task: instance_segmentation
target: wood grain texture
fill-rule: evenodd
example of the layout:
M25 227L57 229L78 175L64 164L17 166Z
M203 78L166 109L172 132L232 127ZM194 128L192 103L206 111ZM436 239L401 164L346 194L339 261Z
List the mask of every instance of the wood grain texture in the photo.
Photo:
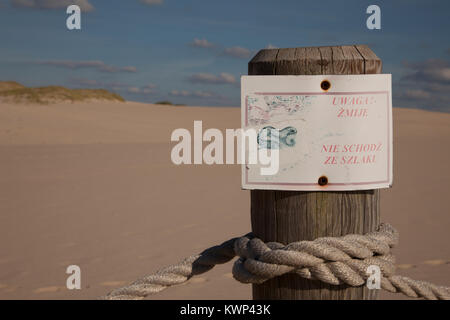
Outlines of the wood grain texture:
M380 222L379 199L379 190L337 192L315 192L260 190L251 190L251 220L253 233L264 241L277 241L285 244L296 241L313 239L324 236L340 236L352 233L362 234L376 229ZM381 73L382 64L380 59L365 45L347 46L277 49L266 49L259 51L249 63L249 75L297 75ZM253 299L376 299L378 292L364 287L332 286L316 281L307 280L293 274L289 274L269 280L262 284L253 286Z

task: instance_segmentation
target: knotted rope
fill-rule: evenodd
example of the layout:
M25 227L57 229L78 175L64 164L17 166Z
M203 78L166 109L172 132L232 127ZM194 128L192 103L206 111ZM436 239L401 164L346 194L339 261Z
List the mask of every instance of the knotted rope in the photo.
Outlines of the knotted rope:
M122 299L142 299L147 296L161 291L168 287L186 282L193 276L204 273L211 269L216 265L225 263L238 256L232 270L234 278L243 283L262 283L267 280L288 273L295 273L306 279L317 280L333 285L346 284L352 286L361 286L365 284L369 276L367 269L371 264L379 267L381 271L381 288L392 293L400 292L410 297L434 300L450 300L450 288L436 285L427 282L414 280L407 277L395 275L394 257L390 251L398 242L398 233L390 224L381 224L377 231L361 235L353 234L340 237L324 237L311 241L300 241L285 245L275 242L265 243L251 234L229 240L219 245L209 248L197 255L190 256L179 263L162 269L153 274L140 279L127 286L114 290L102 298L111 300Z

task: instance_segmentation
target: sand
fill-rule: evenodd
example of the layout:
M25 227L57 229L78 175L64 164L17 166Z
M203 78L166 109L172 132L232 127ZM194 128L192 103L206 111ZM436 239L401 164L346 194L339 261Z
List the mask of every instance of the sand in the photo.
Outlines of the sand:
M237 128L240 124L239 108L172 107L137 103L95 103L40 105L0 105L0 299L93 299L135 279L234 236L250 231L249 192L240 189L240 166L174 166L170 160L170 133L177 128L193 128L193 120L203 120L204 128ZM401 243L395 250L398 260L399 274L450 286L450 193L450 114L404 109L394 109L394 187L381 193L381 220L392 223L401 233ZM190 280L187 284L168 289L151 299L251 299L251 286L238 283L231 276L231 262ZM73 264L80 265L82 275L82 290L66 290L66 267ZM382 298L401 298L403 296L383 293Z

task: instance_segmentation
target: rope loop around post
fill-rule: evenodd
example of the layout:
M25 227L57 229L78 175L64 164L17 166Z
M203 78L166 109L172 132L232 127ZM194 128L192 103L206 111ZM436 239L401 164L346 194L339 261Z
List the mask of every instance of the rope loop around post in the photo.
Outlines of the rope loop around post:
M195 275L201 274L210 270L216 265L225 263L238 256L232 268L233 278L243 283L262 283L272 278L289 273L294 273L306 279L317 280L333 285L346 284L350 286L361 286L365 284L370 275L366 272L369 266L379 266L381 273L380 283L382 289L394 293L398 292L410 297L434 300L450 300L450 288L436 285L427 282L414 280L407 277L395 275L395 259L390 251L398 242L399 234L390 224L381 224L377 231L361 235L352 234L339 237L324 237L309 241L294 242L287 245L275 242L265 243L250 233L242 237L231 239L219 245L206 249L202 253L188 257L179 263L162 269L155 273L138 280L127 286L114 290L102 298L107 300L124 299L142 299L147 296L161 291L170 286L183 283Z

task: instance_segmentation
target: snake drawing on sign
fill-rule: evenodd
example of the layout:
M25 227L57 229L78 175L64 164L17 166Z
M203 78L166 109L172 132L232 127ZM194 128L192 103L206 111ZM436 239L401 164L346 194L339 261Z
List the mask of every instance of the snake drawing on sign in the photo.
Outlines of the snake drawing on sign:
M257 141L260 148L273 149L279 149L284 146L291 147L295 146L296 141L297 129L291 126L286 127L280 130L275 128L271 126L266 126L260 130L257 137Z

